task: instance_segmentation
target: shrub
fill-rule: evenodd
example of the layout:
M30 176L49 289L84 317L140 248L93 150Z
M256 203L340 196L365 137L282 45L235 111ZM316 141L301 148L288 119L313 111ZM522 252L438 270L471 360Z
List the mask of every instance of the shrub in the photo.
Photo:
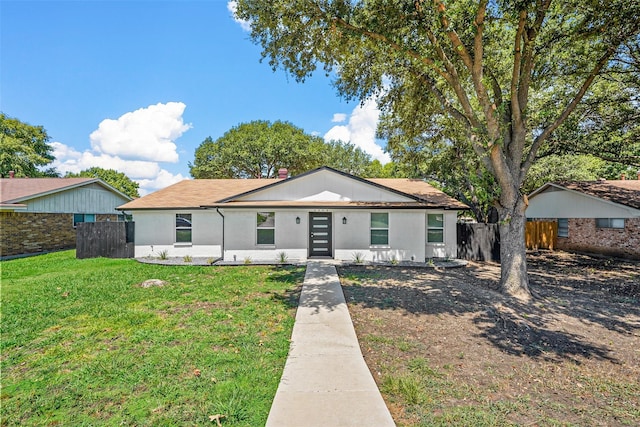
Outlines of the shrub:
M278 258L277 259L279 263L283 263L283 264L287 262L288 260L288 254L287 256L286 252L283 251L278 254Z
M353 255L353 260L354 260L356 264L361 264L364 262L365 258L364 259L364 254L360 252L355 252Z

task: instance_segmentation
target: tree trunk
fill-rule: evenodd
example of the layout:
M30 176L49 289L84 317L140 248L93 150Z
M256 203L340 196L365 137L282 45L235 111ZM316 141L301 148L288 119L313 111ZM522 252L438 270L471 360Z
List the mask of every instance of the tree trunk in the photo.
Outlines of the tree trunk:
M511 209L503 207L499 208L500 218L500 245L501 267L501 279L500 284L501 292L505 294L527 302L531 299L527 271L525 236L525 227L526 219L525 215L526 205L521 195L515 203L515 207Z

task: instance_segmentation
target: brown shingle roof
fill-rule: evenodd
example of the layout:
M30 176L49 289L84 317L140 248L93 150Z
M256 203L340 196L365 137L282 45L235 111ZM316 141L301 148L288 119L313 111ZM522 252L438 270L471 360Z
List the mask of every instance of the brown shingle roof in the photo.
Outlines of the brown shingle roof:
M561 182L556 185L572 190L581 192L588 195L619 204L631 207L636 209L640 209L640 180L602 180L600 181Z
M99 181L95 178L2 178L0 181L0 203L5 204L10 204L49 194L78 186L94 181Z
M451 209L468 209L467 205L451 197L422 180L416 179L391 179L373 178L368 180L377 184L411 195L420 199L424 202L435 207L445 207Z
M376 203L355 201L349 202L319 202L297 201L233 201L232 197L270 185L284 182L279 180L267 179L198 179L183 181L120 206L120 210L156 209L197 208L202 206L213 207L219 206L236 207L270 206L277 207L346 207L354 208L363 207L430 208L467 209L466 205L450 197L423 181L407 179L376 179L364 180L417 198L415 202Z
M184 180L168 187L127 203L117 208L122 210L145 209L197 208L206 205L212 205L220 200L263 187L276 182L272 179L197 179L193 180Z

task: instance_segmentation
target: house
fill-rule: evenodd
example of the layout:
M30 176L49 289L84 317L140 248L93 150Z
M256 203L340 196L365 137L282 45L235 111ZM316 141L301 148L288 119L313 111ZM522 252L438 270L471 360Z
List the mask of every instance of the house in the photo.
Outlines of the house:
M294 177L277 179L210 179L186 180L123 205L119 209L132 213L135 224L135 257L157 256L164 250L171 257L185 256L221 258L225 261L275 261L282 253L290 260L321 258L351 260L357 255L371 261L411 260L420 261L434 257L456 257L456 220L458 211L468 207L421 180L401 179L362 179L325 166Z
M533 192L529 197L529 204L526 213L528 219L542 219L558 221L558 249L596 253L640 259L640 180L599 180L601 181L548 183Z
M44 252L55 250L74 248L76 244L76 224L80 222L107 221L123 220L122 212L117 211L116 207L132 199L99 179L93 178L1 178L0 183L0 258Z

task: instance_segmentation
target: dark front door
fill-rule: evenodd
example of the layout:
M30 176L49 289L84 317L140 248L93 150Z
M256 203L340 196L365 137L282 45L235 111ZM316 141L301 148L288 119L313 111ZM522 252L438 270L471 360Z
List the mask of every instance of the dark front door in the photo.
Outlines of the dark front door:
M311 212L309 215L309 231L310 235L309 242L309 257L332 257L332 213L327 213Z

